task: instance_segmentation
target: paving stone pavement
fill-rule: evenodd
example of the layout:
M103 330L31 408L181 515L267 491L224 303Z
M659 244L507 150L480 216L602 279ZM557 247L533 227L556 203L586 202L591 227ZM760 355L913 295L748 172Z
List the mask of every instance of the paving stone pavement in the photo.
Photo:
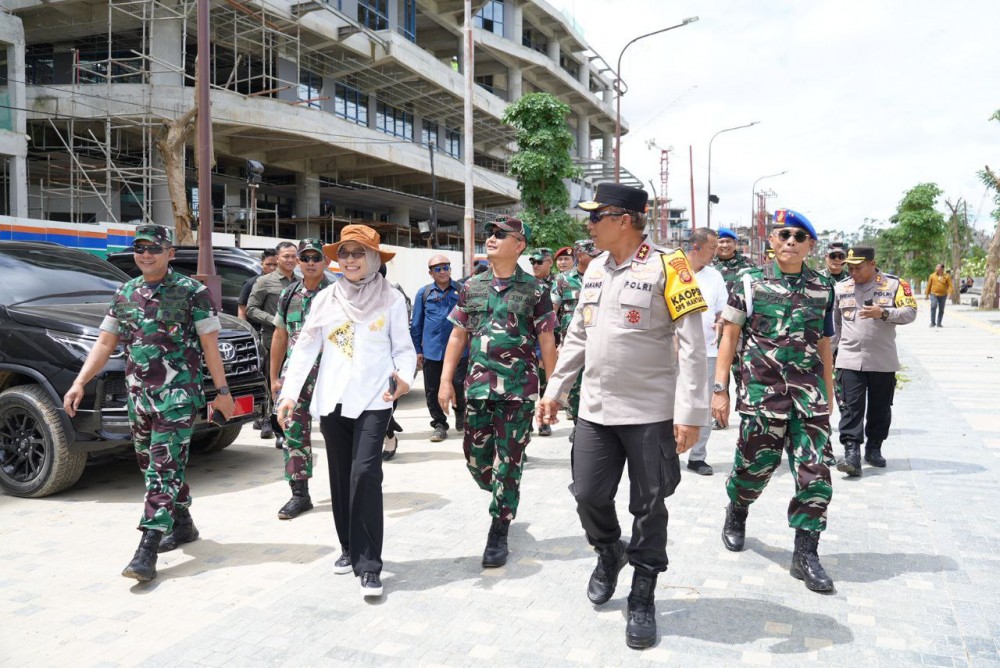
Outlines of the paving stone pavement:
M279 452L249 429L222 454L194 458L188 470L201 540L159 557L159 579L142 586L118 576L137 545L142 481L131 461L90 466L75 489L43 500L0 498L0 666L73 666L547 665L955 665L1000 666L1000 507L995 501L1000 481L1000 315L949 306L943 328L928 329L926 301L917 322L899 329L904 381L896 397L893 429L884 449L890 465L853 480L834 472L834 497L819 554L837 586L832 596L812 593L788 574L793 536L785 517L793 479L783 466L750 514L745 552L726 552L719 537L726 502L724 479L732 460L736 429L713 432L709 445L712 478L684 471L684 481L670 500L670 569L660 577L656 593L660 640L654 648L637 653L624 645L624 610L631 570L624 570L613 601L595 610L584 595L594 556L582 535L569 492L568 426L530 443L519 516L510 531L511 559L503 569L482 570L480 560L489 524L488 498L466 473L458 437L433 444L419 386L401 405L399 453L385 468L385 597L375 602L362 601L356 578L331 573L337 554L321 438L312 490L316 509L291 522L275 519L288 495ZM626 480L618 495L619 513L630 533Z

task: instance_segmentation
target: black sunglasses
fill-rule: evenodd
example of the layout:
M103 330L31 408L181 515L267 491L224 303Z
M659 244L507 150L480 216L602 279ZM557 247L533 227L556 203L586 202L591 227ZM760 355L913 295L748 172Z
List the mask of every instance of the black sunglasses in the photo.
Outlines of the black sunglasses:
M337 255L338 259L346 259L350 258L357 259L361 259L365 257L366 253L364 249L362 249L351 251L342 248L338 250Z
M623 211L591 211L589 215L591 223L596 223L600 222L603 218L611 216L621 216L626 215L627 212Z
M803 243L809 238L809 234L803 230L799 229L795 230L783 229L778 232L778 237L781 241L785 242L794 236L795 241L798 243Z
M303 254L299 256L299 260L304 263L319 263L323 261L323 256L318 254Z
M844 253L838 252L833 252L828 254L828 258L834 260L843 260L847 257Z
M451 264L441 264L437 265L431 266L431 270L437 273L451 270Z
M166 249L161 245L153 244L143 245L137 244L132 247L133 254L141 255L148 252L152 255L161 255Z
M509 236L513 236L518 238L522 238L518 234L511 232L502 229L494 228L491 234L496 239L501 241L505 239Z

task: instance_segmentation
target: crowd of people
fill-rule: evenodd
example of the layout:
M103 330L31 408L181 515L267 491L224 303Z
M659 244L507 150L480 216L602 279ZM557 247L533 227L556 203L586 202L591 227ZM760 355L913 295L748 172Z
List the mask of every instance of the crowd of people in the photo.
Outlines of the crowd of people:
M371 227L349 224L334 244L312 239L281 243L263 256L264 274L245 287L245 318L259 328L266 350L275 415L260 426L277 436L292 496L277 513L285 521L311 509L311 424L317 419L326 445L333 515L340 551L333 572L357 575L363 597L382 596L383 464L396 453L394 406L422 371L432 442L444 441L453 425L462 438L466 469L490 499L482 567L497 568L507 563L509 527L517 516L526 452L533 432L547 436L564 411L571 423L571 488L584 534L598 556L586 588L589 602L601 606L614 596L620 572L630 563L634 571L627 601L626 644L639 649L656 643L655 589L658 575L667 569L667 499L681 482L680 454L693 474L711 477L708 449L711 431L728 428L733 398L740 423L734 462L725 482L729 503L720 519L722 543L731 551L743 550L749 513L787 451L795 484L786 519L795 536L790 572L812 591L831 592L835 585L820 562L818 546L832 496L831 466L854 478L862 475L861 448L867 465L884 468L896 371L895 328L916 319L916 303L908 283L879 269L873 248L832 243L825 251L825 270L815 272L805 261L819 241L807 217L788 208L777 211L768 238L772 254L758 266L741 253L732 230L695 228L685 249L663 249L645 236L647 192L619 184L601 183L593 200L578 205L588 216L588 237L556 251L537 247L529 252L530 274L517 262L531 247L532 229L515 216L487 224L486 262L464 280L454 280L447 255L429 257L428 282L415 296L410 315L403 295L383 277L392 256ZM219 392L213 406L227 419L233 412L217 347L218 318L204 287L170 270L173 251L166 229L148 224L137 231L134 252L142 275L121 287L102 325L102 333L64 404L70 416L78 408L84 385L102 368L120 341L127 351L130 419L147 487L139 548L122 575L145 582L155 577L156 554L197 539L184 472L193 416L205 403L200 379L203 359ZM613 500L627 467L631 536L625 540ZM835 459L830 423L834 396L840 409L841 461ZM338 263L342 278L331 283L323 272L329 262ZM939 327L944 301L931 310Z

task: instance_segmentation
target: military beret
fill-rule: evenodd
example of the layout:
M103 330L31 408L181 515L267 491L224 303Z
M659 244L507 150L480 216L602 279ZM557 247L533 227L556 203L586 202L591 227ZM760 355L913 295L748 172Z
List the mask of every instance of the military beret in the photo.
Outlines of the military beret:
M135 233L134 239L137 241L142 240L161 245L171 245L172 243L169 230L163 226L151 224L145 224L137 227Z
M568 246L562 247L556 251L554 257L557 258L564 256L573 257L573 248Z
M648 201L648 194L644 190L610 182L603 182L598 184L594 201L579 202L578 207L586 211L593 211L608 206L616 206L628 211L644 212Z
M731 239L735 241L739 241L737 235L731 229L725 228L720 227L718 231L718 239Z
M783 225L789 227L796 227L805 231L814 240L818 239L817 233L811 223L803 214L787 209L778 209L774 215L774 223L777 225Z

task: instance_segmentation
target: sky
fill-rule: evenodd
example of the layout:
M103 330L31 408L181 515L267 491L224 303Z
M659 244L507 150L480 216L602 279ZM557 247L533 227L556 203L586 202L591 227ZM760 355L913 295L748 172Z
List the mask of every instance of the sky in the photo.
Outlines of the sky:
M696 225L704 225L709 141L718 130L760 121L756 126L719 135L711 146L712 190L721 200L712 210L712 226L746 225L751 215L753 182L759 177L786 171L785 175L760 181L757 190L772 190L767 209L789 208L805 214L819 230L856 231L867 219L887 220L906 191L921 182L935 182L944 192L938 207L945 212L944 199L965 198L977 228L992 229L992 201L976 174L985 165L1000 168L1000 122L988 120L1000 105L1000 0L625 0L547 0L572 15L588 43L614 68L622 47L632 38L698 16L698 22L638 41L624 53L621 75L630 88L622 98L622 115L631 130L622 140L622 166L660 190L660 151L647 148L647 139L670 152L668 192L675 206L690 207L689 146L693 147Z

